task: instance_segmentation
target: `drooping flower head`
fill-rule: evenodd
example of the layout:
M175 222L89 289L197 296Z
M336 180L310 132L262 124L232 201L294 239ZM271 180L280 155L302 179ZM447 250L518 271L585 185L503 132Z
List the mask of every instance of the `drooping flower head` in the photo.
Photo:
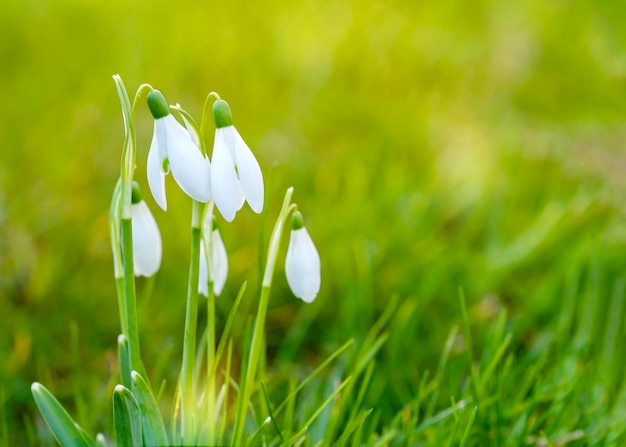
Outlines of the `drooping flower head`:
M155 120L153 137L148 156L147 170L148 182L154 199L163 210L167 210L167 205L165 189L165 176L171 171L176 182L187 195L196 201L206 203L211 199L211 189L210 170L208 161L202 154L198 146L193 140L189 133L172 115L166 100L160 91L154 90L147 95L148 106Z
M262 212L264 201L264 187L261 169L254 155L233 125L231 110L227 102L220 99L213 104L213 111L216 129L212 159L212 167L211 186L215 203L225 220L231 222L246 200L254 212L258 213Z
M144 276L149 277L155 274L158 270L160 266L162 255L162 243L160 233L157 224L146 203L142 198L139 186L135 181L132 185L131 210L134 270L135 276Z
M319 292L321 281L321 273L320 258L316 248L304 225L302 215L299 211L292 213L291 224L292 230L290 234L290 238L285 263L285 270L288 283L294 295L308 303L312 302Z
M207 258L206 254L210 252L210 259L211 273L213 284L213 289L216 296L220 295L226 282L228 271L228 259L226 250L214 217L207 214L203 224L203 239L200 248L199 286L198 290L201 295L208 296L208 277Z

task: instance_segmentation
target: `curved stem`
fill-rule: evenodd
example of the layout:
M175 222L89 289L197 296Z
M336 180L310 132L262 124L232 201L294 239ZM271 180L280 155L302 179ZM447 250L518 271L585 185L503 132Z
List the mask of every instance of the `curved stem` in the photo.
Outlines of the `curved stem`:
M219 95L215 92L210 92L207 96L204 103L202 115L200 128L202 133L204 131L208 117L208 110L209 106L211 103L221 99Z
M124 83L119 75L113 75L120 100L124 122L125 136L121 160L120 197L120 220L121 248L123 272L123 284L126 330L129 343L129 350L132 370L143 371L140 358L138 326L134 272L132 237L132 218L131 207L132 181L134 173L135 159L135 149L136 141L134 125L134 109L131 105ZM136 99L142 90L137 91Z

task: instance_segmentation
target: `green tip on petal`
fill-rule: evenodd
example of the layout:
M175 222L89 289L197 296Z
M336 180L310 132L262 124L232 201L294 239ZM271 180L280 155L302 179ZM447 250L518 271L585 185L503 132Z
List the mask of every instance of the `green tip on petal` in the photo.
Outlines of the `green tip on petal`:
M142 196L141 191L139 185L136 181L133 181L132 183L131 204L136 204L142 201Z
M232 114L229 106L227 102L221 99L214 102L213 107L213 112L215 124L217 128L221 128L231 126L233 123L232 118Z
M157 119L162 118L170 114L169 106L165 98L162 93L158 90L153 90L147 94L147 102L150 110L154 118Z
M292 230L298 230L304 227L304 223L302 214L298 211L296 211L292 214L291 221L291 226Z

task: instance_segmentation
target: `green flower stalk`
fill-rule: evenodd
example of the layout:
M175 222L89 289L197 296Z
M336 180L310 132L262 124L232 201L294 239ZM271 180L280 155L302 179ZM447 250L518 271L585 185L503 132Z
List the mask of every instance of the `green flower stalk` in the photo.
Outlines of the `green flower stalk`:
M243 434L245 419L252 392L253 385L257 372L257 368L263 352L263 342L264 330L270 291L276 262L281 242L283 230L287 220L292 212L296 210L296 205L291 204L291 199L293 192L293 187L289 187L286 192L280 212L273 229L270 239L258 310L252 335L250 350L244 381L240 388L240 398L234 432L233 445L240 445Z
M114 78L120 100L124 123L125 137L122 151L119 195L114 191L112 207L112 218L119 219L119 226L121 237L121 262L123 269L123 290L117 290L123 292L121 297L124 321L122 323L123 334L128 338L131 368L139 371L143 371L140 358L139 345L138 324L134 275L134 264L132 234L132 182L135 168L136 140L134 121L135 110L138 99L148 90L152 90L151 86L144 84L138 88L132 106L123 82L118 74ZM115 244L116 233L111 236ZM116 221L111 227L116 227L118 223ZM114 257L119 255L114 249Z

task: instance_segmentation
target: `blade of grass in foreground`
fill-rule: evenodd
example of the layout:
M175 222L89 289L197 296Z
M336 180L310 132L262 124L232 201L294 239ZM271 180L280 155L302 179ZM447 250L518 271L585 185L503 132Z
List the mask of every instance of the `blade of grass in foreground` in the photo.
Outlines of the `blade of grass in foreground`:
M130 358L128 346L128 341L127 337L122 334L118 335L118 357L120 372L120 379L123 385L127 387L131 387L131 373Z
M0 388L0 447L9 447L8 438L8 425L6 408L7 406L6 404L7 400L4 388Z
M272 410L271 405L267 391L263 381L260 382L264 400L268 411L269 417L277 433L280 438L281 442L285 442L283 437L280 429L274 417Z
M96 437L95 447L107 447L106 439L102 433L98 433Z
M142 420L142 424L144 441L144 445L151 446L155 446L168 445L168 440L162 418L156 401L148 385L142 377L135 370L131 374L133 386L133 390L136 396L139 407L139 412Z
M478 408L479 407L475 406L471 414L462 438L460 442L459 447L464 447L470 434L471 428L475 419Z
M354 440L358 439L358 434L362 427L366 419L371 413L374 410L371 408L367 410L363 410L359 416L355 418L352 418L351 422L349 423L339 439L333 444L333 447L341 447L346 445L347 441L352 433L358 430L353 439Z
M83 433L67 412L54 396L41 384L35 382L31 387L32 393L36 403L45 421L59 444L63 446L75 446L79 447L86 446L91 446L94 444L89 439L85 439Z
M121 385L116 385L113 395L113 408L115 435L116 443L118 447L132 447L142 445L142 430L138 404L135 398L130 390Z
M318 367L304 380L298 385L296 389L291 392L286 398L276 409L274 413L277 416L281 411L298 393L330 363L342 353L350 346L351 346L354 340L350 340L343 345L334 352Z
M353 376L349 376L339 385L311 416L306 422L300 430L296 433L285 443L282 445L291 445L300 437L305 434L308 428L317 417L332 400L349 384L350 384Z

